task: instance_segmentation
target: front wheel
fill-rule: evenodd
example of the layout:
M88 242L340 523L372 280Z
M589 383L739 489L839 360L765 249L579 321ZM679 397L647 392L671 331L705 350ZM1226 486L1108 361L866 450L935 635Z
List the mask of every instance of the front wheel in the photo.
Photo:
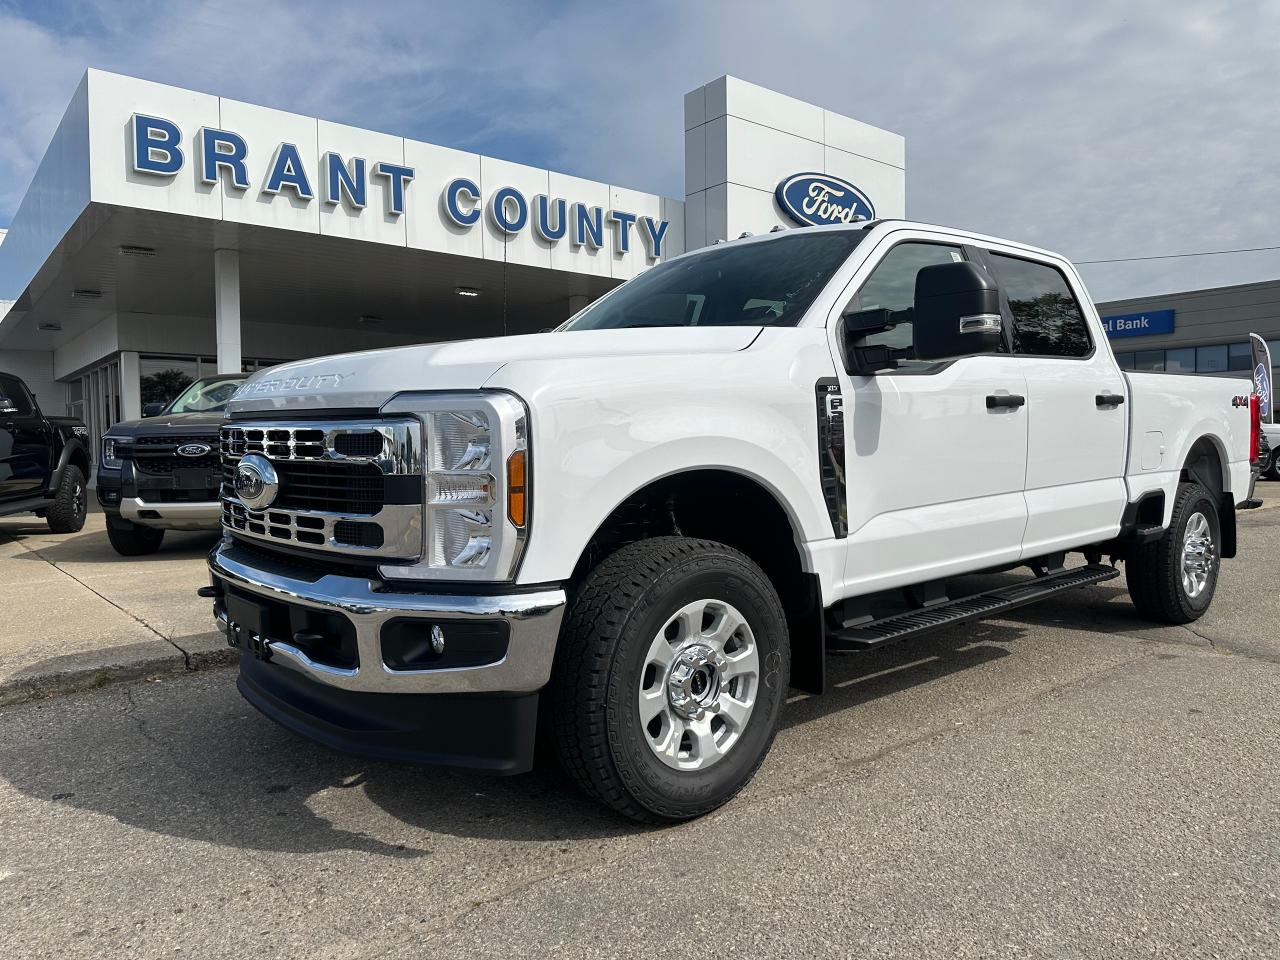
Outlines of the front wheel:
M749 782L770 748L789 682L789 647L785 615L773 584L748 557L721 543L681 537L659 537L625 546L602 562L576 592L563 627L550 689L554 743L563 768L586 792L627 817L644 822L671 822L700 816L727 802Z
M159 549L164 537L165 530L142 526L123 519L107 519L107 533L109 541L117 553L123 556L142 556L154 553Z
M53 503L45 510L45 519L52 533L59 534L75 533L82 529L87 515L87 487L84 475L78 467L68 463L63 469Z
M1210 493L1198 483L1184 481L1177 489L1171 523L1159 540L1136 547L1128 562L1126 572L1130 594L1135 606L1141 614L1151 619L1173 624L1185 624L1198 619L1210 605L1216 588L1221 552L1221 531L1217 505Z

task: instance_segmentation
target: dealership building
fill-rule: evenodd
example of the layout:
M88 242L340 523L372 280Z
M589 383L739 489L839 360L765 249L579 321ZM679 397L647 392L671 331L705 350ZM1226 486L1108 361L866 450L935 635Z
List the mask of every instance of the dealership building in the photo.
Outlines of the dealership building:
M596 180L91 69L80 82L0 246L0 369L24 377L48 413L79 415L96 435L185 380L211 372L253 371L285 360L378 347L537 331L556 325L619 283L671 256L723 239L768 231L803 217L820 222L905 215L905 147L903 137L729 76L713 81L684 96L684 197L665 197L604 179Z
M1249 335L1256 332L1268 342L1273 367L1280 366L1280 279L1262 282L1181 292L1098 304L1121 367L1132 370L1248 376L1253 368Z

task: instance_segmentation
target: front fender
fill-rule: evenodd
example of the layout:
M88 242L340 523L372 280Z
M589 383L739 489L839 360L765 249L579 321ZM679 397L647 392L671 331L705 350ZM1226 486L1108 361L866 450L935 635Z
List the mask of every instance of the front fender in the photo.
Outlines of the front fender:
M568 580L592 535L625 499L651 483L676 474L705 468L730 471L752 479L771 492L787 513L799 545L833 536L821 485L817 450L816 381L831 374L831 360L822 331L784 330L777 350L754 348L721 356L679 356L511 365L489 385L512 390L527 399L531 411L532 511L528 546L518 577L525 584Z

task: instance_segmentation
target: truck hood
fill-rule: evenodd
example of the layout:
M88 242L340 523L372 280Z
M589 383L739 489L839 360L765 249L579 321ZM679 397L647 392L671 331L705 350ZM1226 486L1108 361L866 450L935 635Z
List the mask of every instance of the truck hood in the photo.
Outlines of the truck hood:
M108 434L115 437L159 436L197 436L206 435L215 439L226 416L222 410L206 412L179 414L164 414L154 417L119 422L109 427Z
M502 337L350 353L283 364L255 374L237 392L227 408L233 416L249 412L328 409L375 411L396 394L411 391L479 389L506 364L535 360L599 358L602 362L623 357L730 353L746 349L756 338L762 328L754 327L669 327L634 329L573 331Z

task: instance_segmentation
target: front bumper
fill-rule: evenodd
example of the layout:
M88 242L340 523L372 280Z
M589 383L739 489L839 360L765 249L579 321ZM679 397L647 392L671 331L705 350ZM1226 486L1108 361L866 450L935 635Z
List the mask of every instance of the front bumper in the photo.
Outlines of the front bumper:
M120 499L118 509L122 518L141 525L165 529L186 530L215 530L221 527L221 504L217 502L149 502L137 497Z
M348 691L371 693L433 693L532 692L544 687L549 678L566 597L559 587L501 595L398 592L382 581L320 572L225 540L213 550L208 561L215 591L215 614L230 643L276 665L302 673L315 682ZM433 666L429 653L419 668L393 668L384 655L384 639L407 622L411 628L440 626L445 654ZM450 636L478 624L502 625L506 640L505 652L497 659L472 665L451 665ZM267 607L268 621L263 634L252 624L238 624L229 612L238 597ZM329 643L325 631L344 633L345 642ZM345 645L347 655L333 655Z

